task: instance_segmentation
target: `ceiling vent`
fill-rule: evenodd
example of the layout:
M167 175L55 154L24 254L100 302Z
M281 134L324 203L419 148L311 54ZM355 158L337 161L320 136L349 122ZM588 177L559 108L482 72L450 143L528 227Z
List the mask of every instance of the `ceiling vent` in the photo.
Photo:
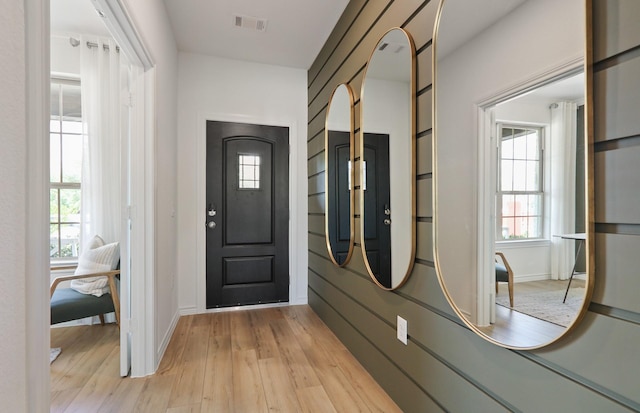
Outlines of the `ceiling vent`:
M382 51L387 50L387 52L396 53L400 53L405 47L404 45L395 43L383 42L382 42L378 48L377 49L377 50Z
M261 32L266 32L268 19L251 17L247 16L235 15L234 18L234 26L236 27L249 29Z

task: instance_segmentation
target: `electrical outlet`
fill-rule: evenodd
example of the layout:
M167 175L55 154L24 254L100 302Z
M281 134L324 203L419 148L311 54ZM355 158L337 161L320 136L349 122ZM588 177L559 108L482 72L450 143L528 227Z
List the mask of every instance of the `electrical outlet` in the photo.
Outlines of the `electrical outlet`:
M397 316L397 339L406 345L407 345L407 341L408 329L407 320L399 316Z

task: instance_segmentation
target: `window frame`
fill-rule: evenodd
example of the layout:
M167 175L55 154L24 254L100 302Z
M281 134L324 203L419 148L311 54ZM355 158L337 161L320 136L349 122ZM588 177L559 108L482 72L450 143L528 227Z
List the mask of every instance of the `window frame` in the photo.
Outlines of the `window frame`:
M81 83L79 78L65 77L52 75L50 82L51 89L55 85L59 85L58 102L58 112L55 116L50 108L49 121L49 125L58 122L59 126L55 132L49 126L49 145L54 137L59 138L59 169L58 173L59 177L59 181L52 181L51 172L51 165L49 171L49 180L50 204L49 223L50 245L51 245L52 226L57 226L57 246L58 254L62 249L63 240L61 236L61 230L63 225L81 225L80 218L76 221L62 220L61 196L61 191L67 189L80 190L80 204L82 197L82 187L81 176L78 182L65 182L63 174L64 166L63 154L64 140L65 135L79 136L81 138L80 145L82 151L83 140L85 134L82 115L77 119L81 125L81 132L71 132L63 129L63 123L69 119L65 119L63 102L64 96L62 86L65 85L80 87ZM77 263L80 252L81 245L79 245L80 240L78 237L78 243L76 251L77 255L65 256L54 256L50 255L50 262L52 266L68 265ZM52 222L51 196L52 190L57 191L57 219ZM49 162L52 161L50 152Z
M496 173L496 199L495 211L496 215L495 226L495 236L496 242L507 243L539 241L546 239L545 232L546 227L545 216L545 206L547 201L545 190L545 170L547 161L545 157L546 128L544 125L518 122L496 122L496 129L497 142L496 155L497 160ZM506 128L515 129L535 130L538 134L538 184L536 190L518 190L502 191L502 143L504 139L502 130ZM539 217L538 228L537 228L539 236L531 237L504 238L502 233L503 211L503 196L508 195L532 195L539 196L539 209L538 214L517 215L514 213L513 217ZM510 159L515 160L535 160L528 156L524 159L517 159L514 154Z

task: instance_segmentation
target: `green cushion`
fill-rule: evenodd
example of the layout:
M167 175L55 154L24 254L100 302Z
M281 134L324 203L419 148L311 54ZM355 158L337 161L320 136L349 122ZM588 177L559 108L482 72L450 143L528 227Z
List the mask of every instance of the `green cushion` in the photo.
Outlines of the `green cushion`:
M114 304L110 293L104 294L100 297L80 293L70 288L57 288L54 293L51 299L51 324L55 324L78 319L114 312Z
M508 282L508 273L506 268L503 264L497 263L496 264L496 281L499 282Z

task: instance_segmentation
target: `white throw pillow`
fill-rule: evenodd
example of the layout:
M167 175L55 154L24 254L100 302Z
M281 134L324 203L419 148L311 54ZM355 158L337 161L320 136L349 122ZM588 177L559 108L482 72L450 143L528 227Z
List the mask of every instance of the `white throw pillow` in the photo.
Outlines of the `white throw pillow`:
M76 270L74 275L80 275L104 272L114 270L119 262L119 243L116 242L105 245L103 240L98 236L96 236L88 242L79 258ZM92 294L98 297L109 291L107 276L99 276L90 278L71 280L71 288L81 293L88 294Z
M82 251L83 252L85 251L94 249L98 247L103 246L105 245L105 241L99 236L94 234L93 238L88 241L84 247Z

